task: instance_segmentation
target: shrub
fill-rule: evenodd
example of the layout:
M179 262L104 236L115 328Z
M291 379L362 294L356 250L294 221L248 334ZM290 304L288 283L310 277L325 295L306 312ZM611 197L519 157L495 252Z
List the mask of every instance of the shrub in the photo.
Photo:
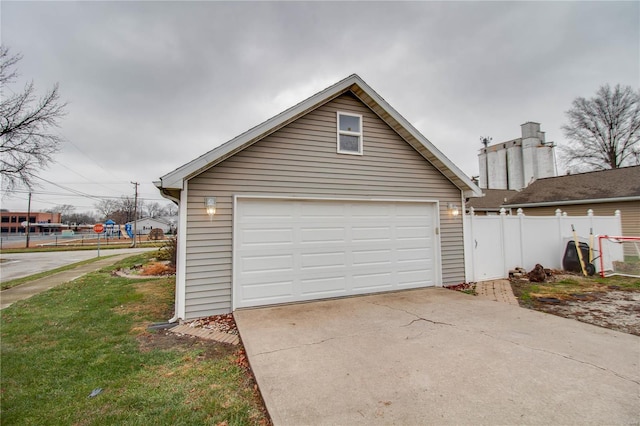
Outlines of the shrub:
M177 251L177 236L167 239L163 244L158 251L157 258L159 260L169 261L169 265L174 268L176 267Z

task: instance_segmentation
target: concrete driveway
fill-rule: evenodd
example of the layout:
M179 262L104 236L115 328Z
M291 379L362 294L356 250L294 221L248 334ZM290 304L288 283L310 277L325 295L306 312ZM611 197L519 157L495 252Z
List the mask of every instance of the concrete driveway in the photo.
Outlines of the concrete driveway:
M235 317L247 354L269 412L276 425L355 424L637 424L640 420L640 338L635 336L447 290L434 288L394 293L257 309L235 311Z

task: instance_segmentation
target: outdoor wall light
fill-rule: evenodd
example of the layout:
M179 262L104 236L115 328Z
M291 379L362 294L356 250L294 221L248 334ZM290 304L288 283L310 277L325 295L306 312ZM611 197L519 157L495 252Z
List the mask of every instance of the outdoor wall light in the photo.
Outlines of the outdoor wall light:
M449 212L452 216L457 217L459 214L459 209L457 205L453 203L448 203L448 210Z
M212 221L212 219L216 212L216 198L214 197L205 197L204 203L205 205L206 212L209 216Z

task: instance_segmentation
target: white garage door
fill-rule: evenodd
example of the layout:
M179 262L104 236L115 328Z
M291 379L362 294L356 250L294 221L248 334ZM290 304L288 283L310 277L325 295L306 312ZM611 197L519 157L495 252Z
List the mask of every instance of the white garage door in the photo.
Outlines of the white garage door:
M411 202L295 200L237 198L234 222L234 307L247 307L429 286L436 285L439 264L435 202Z

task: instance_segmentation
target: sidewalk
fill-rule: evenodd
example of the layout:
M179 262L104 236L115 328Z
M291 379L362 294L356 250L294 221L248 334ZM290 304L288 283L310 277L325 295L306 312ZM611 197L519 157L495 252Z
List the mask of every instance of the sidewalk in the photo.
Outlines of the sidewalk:
M477 296L484 299L496 301L516 306L520 306L513 292L509 280L505 279L501 279L497 280L493 280L476 283L476 290Z
M66 282L72 281L90 272L96 271L102 268L113 264L132 255L131 253L107 257L94 262L76 267L76 268L54 274L49 276L34 280L0 292L0 310L4 309L21 300L27 299L34 295L50 289Z

